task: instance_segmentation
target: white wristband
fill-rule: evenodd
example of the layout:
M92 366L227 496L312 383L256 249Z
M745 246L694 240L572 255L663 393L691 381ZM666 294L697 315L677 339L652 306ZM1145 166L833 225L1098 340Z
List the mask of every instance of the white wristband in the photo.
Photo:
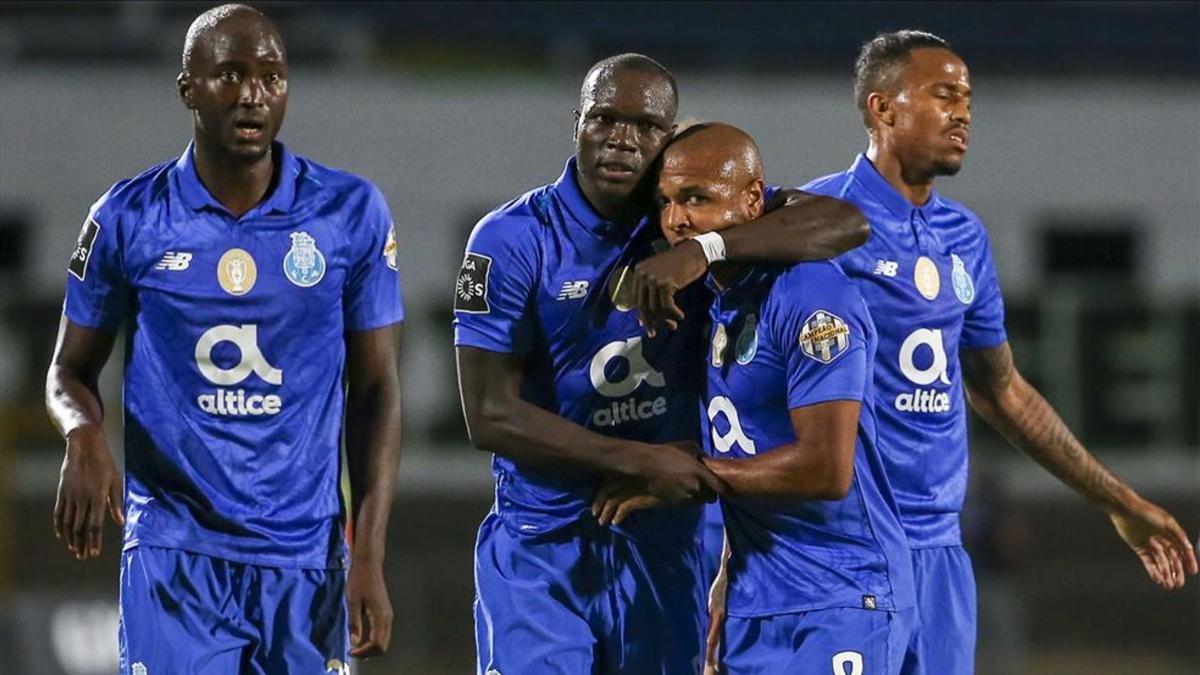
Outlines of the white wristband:
M692 240L700 244L707 261L709 265L726 260L726 249L724 240L720 233L715 231L701 234L692 238Z

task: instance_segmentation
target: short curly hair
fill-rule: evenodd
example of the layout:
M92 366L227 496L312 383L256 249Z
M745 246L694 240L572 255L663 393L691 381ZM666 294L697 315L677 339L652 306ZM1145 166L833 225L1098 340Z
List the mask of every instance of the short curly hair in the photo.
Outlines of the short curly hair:
M867 98L872 91L895 91L899 75L913 50L924 48L936 48L954 52L949 42L933 33L917 30L900 30L879 34L862 45L855 63L854 93L856 104L862 115L864 125L871 128L867 107Z

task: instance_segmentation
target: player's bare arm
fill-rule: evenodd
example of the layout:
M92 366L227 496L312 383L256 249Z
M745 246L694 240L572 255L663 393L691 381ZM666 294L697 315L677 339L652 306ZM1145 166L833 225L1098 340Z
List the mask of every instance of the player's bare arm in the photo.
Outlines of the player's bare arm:
M1049 403L1024 379L1015 367L1009 345L1005 343L993 348L962 351L961 358L968 398L975 411L1007 439L1080 494L1102 507L1108 514L1119 535L1136 553L1152 580L1167 590L1181 588L1185 583L1185 573L1197 574L1198 568L1194 549L1183 529L1169 513L1143 498L1086 450Z
M611 438L590 431L577 424L529 403L521 399L522 357L470 347L458 347L457 352L459 385L468 432L476 448L502 455L545 471L583 472L630 480L644 492L654 495L669 503L711 500L721 488L720 482L698 460L699 448L694 444L658 445Z
M705 457L701 460L725 486L723 494L732 497L820 500L837 500L846 497L852 481L855 446L861 402L845 400L828 402L792 409L789 413L796 441L751 458L727 459ZM609 481L599 490L594 501L593 511L602 525L619 524L632 512L662 504L651 496L637 491L635 487L621 481Z
M722 231L726 261L748 264L787 264L831 258L861 245L869 239L870 227L860 210L853 205L834 198L809 194L798 190L782 190L770 200L763 215L742 226ZM676 292L702 276L708 269L709 263L701 245L696 242L685 242L639 263L634 269L634 295L641 320L651 333L661 327L674 328L684 315L673 299Z
M104 514L106 510L118 526L124 526L122 482L105 439L103 429L103 406L98 389L99 375L112 350L116 333L90 329L75 325L63 316L46 381L46 407L52 421L67 443L53 513L53 527L56 537L66 543L68 550L81 560L98 557L101 552Z
M348 388L346 406L346 446L351 505L352 557L346 589L352 647L350 655L361 658L381 654L387 650L392 632L393 612L384 580L383 569L387 525L394 493L400 455L401 405L397 346L400 332L400 324L377 329L346 334Z

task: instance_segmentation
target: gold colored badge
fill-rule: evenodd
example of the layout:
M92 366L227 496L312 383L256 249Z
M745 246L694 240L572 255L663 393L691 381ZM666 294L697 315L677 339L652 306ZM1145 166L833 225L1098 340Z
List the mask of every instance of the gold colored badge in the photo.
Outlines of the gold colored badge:
M234 248L225 252L218 262L217 276L219 283L226 292L235 296L240 296L249 292L255 284L257 277L257 268L254 260L246 250Z
M714 367L722 367L724 362L723 359L724 352L728 344L728 336L724 324L717 324L711 344L711 362Z
M633 290L631 267L624 266L614 272L609 281L608 288L611 299L616 309L622 312L628 312L633 308L635 300Z
M920 256L917 261L914 270L914 282L919 292L927 299L932 301L937 297L940 290L940 275L934 262L926 256Z

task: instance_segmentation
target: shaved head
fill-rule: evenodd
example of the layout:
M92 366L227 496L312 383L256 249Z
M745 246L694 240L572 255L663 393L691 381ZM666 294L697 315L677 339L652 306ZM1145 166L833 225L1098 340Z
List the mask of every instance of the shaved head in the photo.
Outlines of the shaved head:
M666 94L672 117L677 108L678 102L678 92L675 78L666 68L650 57L635 53L626 53L606 58L593 65L586 74L581 88L579 105L581 111L586 109L590 103L596 99L599 90L612 82L620 75L627 73L636 73L642 75L648 75L661 80L663 87L661 94Z
M658 199L660 210L660 226L665 237L673 245L698 235L741 225L760 216L764 208L763 168L758 147L752 138L739 128L725 123L715 122L692 125L678 133L663 153L658 185Z
M273 38L282 53L283 42L278 30L272 21L258 10L244 4L227 4L210 9L197 17L187 31L181 59L182 66L185 71L191 70L194 60L198 54L211 50L213 43L219 39L228 39L228 33L251 31L259 35Z
M744 131L730 124L719 122L693 124L679 132L664 152L663 165L671 170L686 170L705 174L740 186L763 177L763 169L759 150L754 140Z

